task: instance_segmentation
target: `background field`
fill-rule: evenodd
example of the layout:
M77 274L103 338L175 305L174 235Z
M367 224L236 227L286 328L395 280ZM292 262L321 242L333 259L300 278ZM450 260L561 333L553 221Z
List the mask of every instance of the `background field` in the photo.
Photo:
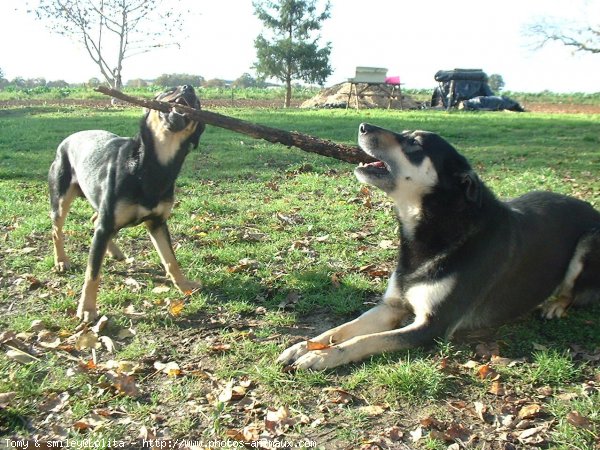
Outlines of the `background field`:
M391 203L380 192L358 185L348 164L273 145L209 126L198 149L189 155L178 185L178 201L170 224L179 260L189 277L203 281L204 290L184 298L171 287L142 228L123 230L118 242L130 259L124 262L106 261L98 306L109 319L105 329L83 335L76 333L75 307L82 281L91 233L91 209L82 201L77 202L67 221L67 248L75 267L63 276L52 270L46 175L57 144L71 132L98 127L128 136L136 133L139 109L57 105L53 103L0 108L0 344L0 436L131 441L140 438L255 440L260 436L324 448L447 448L451 443L482 448L595 448L600 427L600 307L571 312L565 320L545 322L534 314L501 330L495 337L467 344L440 343L430 350L415 350L379 356L366 362L323 373L285 373L273 361L286 346L356 316L377 301L396 256L397 228ZM295 130L346 143L355 143L358 124L363 121L398 130L418 128L438 132L458 147L500 197L514 196L532 189L546 189L580 197L600 208L600 116L595 114L491 113L451 113L428 111L314 111L237 108L221 108L218 112L284 129Z

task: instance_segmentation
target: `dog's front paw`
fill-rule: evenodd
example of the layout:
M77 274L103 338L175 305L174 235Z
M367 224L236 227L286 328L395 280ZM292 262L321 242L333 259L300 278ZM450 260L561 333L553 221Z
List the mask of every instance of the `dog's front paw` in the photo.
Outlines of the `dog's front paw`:
M541 305L541 317L547 319L560 318L566 315L566 311L569 306L571 302L571 299L566 297L559 297L561 298L549 300Z
M183 293L185 294L189 294L202 288L202 283L193 281L191 280L184 279L176 283L176 287Z
M308 352L307 341L302 341L288 348L278 357L277 362L283 365L289 365L295 362L300 357Z
M342 365L348 362L344 360L344 355L343 350L339 347L332 347L322 350L317 350L309 351L300 357L294 362L293 366L298 369L324 370Z
M54 266L56 271L56 272L61 273L67 272L71 267L70 261L67 259L59 261L56 261Z
M82 323L89 324L95 321L98 315L96 309L84 309L80 307L79 307L77 311L77 316L81 321Z

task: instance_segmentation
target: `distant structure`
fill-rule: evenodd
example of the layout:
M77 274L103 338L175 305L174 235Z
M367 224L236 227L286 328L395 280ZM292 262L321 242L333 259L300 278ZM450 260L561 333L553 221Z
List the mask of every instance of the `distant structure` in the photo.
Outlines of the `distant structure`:
M444 108L448 110L455 107L460 109L479 110L508 110L521 112L525 110L515 101L503 96L495 96L488 84L488 75L481 69L456 69L452 70L440 70L435 74L434 79L438 82L438 86L434 90L432 95L431 104L431 108Z

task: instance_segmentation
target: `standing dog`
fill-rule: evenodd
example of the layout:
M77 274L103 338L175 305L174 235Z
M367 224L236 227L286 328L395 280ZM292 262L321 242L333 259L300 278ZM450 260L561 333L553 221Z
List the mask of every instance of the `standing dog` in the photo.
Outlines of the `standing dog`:
M332 329L313 339L323 349L310 351L306 341L284 350L278 361L301 368L325 369L360 360L374 354L430 344L437 338L450 338L455 332L492 327L507 322L539 305L554 293L558 295L557 300L542 305L545 318L560 317L568 306L583 304L600 299L600 213L587 203L573 198L546 192L532 192L507 202L500 202L481 181L464 158L448 143L436 134L422 131L396 133L367 124L360 124L358 142L365 152L380 161L355 168L355 175L360 181L380 188L395 201L401 227L399 261L380 304L354 320ZM401 327L412 316L410 323Z
M184 292L199 288L200 284L189 280L183 276L174 255L167 223L174 201L175 182L191 146L196 148L204 128L203 124L192 121L177 111L177 104L200 108L200 103L191 86L181 86L159 94L155 99L172 103L175 107L168 113L148 110L141 122L139 135L132 138L125 138L106 131L96 130L78 132L66 138L58 147L56 157L49 171L49 184L55 267L60 272L69 269L69 261L64 250L63 225L74 197L83 196L88 200L96 211L94 215L95 230L90 249L84 284L76 315L84 322L92 322L97 315L96 301L102 263L106 252L117 259L125 258L113 240L120 228L144 223L148 230L152 241L168 274L177 288Z

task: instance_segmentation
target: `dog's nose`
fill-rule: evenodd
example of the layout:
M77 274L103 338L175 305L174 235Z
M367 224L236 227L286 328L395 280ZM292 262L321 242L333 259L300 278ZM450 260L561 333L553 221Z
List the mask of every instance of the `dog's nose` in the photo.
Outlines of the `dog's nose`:
M367 123L361 123L359 126L359 133L362 134L366 134L373 131L376 128L371 125Z

